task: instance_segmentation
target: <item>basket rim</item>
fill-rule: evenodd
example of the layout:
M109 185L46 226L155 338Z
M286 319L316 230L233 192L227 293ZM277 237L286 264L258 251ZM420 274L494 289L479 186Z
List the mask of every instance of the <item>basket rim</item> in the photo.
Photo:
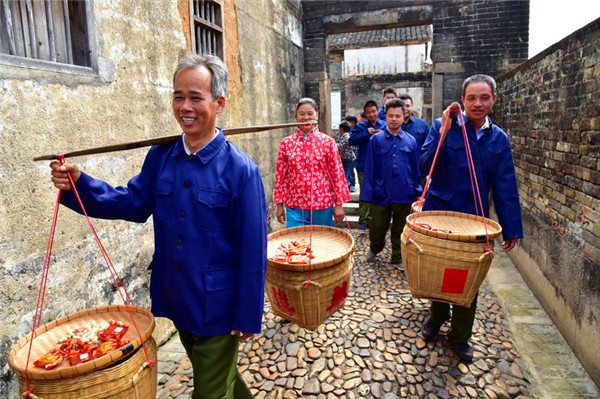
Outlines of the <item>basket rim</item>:
M355 246L355 240L352 234L342 229L330 226L316 225L305 225L282 229L268 235L267 241L271 241L275 238L291 233L302 231L310 231L312 227L312 231L327 231L344 237L350 241L349 249L344 254L334 258L318 262L313 262L310 264L299 265L295 264L293 265L286 263L276 261L267 257L267 263L279 269L291 271L304 272L311 270L316 270L330 267L348 258L354 252Z
M150 327L145 331L140 331L141 337L136 333L136 338L131 340L130 343L110 353L93 360L73 366L62 367L58 369L44 370L32 366L35 359L30 358L30 366L25 373L25 365L16 364L16 356L24 349L28 349L32 334L28 333L13 345L8 356L8 364L16 375L23 377L27 376L34 380L48 380L68 378L89 373L104 368L121 360L133 353L152 336L155 324L154 315L147 309L134 305L107 305L94 308L85 309L60 317L41 326L34 330L34 340L46 332L80 318L97 314L121 312L129 319L128 308L132 315L136 313L141 314L150 320Z
M438 210L430 210L428 211L422 211L410 214L406 219L406 225L412 230L420 233L426 235L453 241L478 242L487 240L485 235L468 234L457 232L451 233L429 230L414 223L414 220L419 216L450 216L460 218L473 220L481 222L485 224L487 229L487 235L491 241L502 234L502 227L494 220L480 216L456 211Z

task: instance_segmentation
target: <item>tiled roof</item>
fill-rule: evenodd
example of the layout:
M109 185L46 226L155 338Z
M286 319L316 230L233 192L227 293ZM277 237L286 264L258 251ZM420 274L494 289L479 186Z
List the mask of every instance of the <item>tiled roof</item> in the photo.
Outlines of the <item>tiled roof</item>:
M352 32L328 35L329 49L340 49L362 47L374 47L388 45L397 45L409 42L426 42L431 40L431 27L428 25L421 25L417 26L405 27L355 32Z

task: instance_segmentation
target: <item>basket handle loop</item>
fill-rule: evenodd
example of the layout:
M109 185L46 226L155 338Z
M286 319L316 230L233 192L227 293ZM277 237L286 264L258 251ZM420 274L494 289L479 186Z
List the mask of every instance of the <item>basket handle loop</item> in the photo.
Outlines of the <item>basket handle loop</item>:
M491 257L493 259L494 254L493 251L486 251L478 258L478 262L481 263L485 260L486 257Z
M143 399L139 397L138 387L138 380L139 380L142 373L146 368L155 366L154 362L150 360L146 361L142 365L131 379L131 381L135 389L136 395L136 399Z
M411 244L411 243L415 245L416 249L421 253L423 253L424 252L422 248L411 238L408 238L407 243L407 245Z
M22 395L23 398L40 399L44 399L40 397L32 393L34 392L35 388L31 388L24 391Z
M296 290L300 290L304 288L305 289L309 287L310 285L314 285L318 288L322 288L322 285L319 283L315 281L311 280L307 280L303 282L295 287Z

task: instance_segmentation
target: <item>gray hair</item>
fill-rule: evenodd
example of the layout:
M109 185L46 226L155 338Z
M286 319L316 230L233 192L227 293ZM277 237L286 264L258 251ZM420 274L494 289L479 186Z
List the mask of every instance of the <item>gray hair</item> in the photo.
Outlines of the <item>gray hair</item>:
M296 113L301 105L307 104L313 107L317 113L319 110L319 108L316 102L316 101L311 98L307 97L300 99L298 103L296 109Z
M220 97L225 97L227 93L228 81L228 71L226 65L219 57L207 54L199 53L188 53L180 58L173 76L173 86L178 72L185 68L196 68L200 66L204 66L211 71L212 75L211 80L211 88L213 100L216 100Z
M471 76L464 80L462 87L463 96L465 95L466 89L469 84L480 82L488 84L492 90L492 94L495 95L496 93L496 82L491 76L483 74L477 74L472 76Z

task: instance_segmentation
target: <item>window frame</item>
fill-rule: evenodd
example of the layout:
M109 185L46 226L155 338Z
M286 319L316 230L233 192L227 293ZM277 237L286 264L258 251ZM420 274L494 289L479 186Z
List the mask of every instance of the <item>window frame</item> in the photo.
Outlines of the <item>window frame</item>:
M5 53L0 53L0 65L5 65L20 68L35 70L47 71L88 76L98 76L98 51L96 41L96 35L94 23L93 1L89 0L79 0L78 2L83 4L84 8L85 18L86 43L88 54L88 66L84 66L71 63L67 63L18 55L13 55ZM0 7L7 9L9 0L0 0ZM38 0L42 5L47 7L49 3L56 0ZM35 25L42 24L46 26L48 21L33 21ZM27 0L22 3L33 4L33 0ZM68 2L70 0L63 0L63 4ZM74 55L67 56L72 60ZM60 29L66 29L63 25ZM72 53L71 48L67 52ZM68 21L71 22L71 17Z
M190 34L192 51L196 52L200 52L198 41L199 37L196 31L196 27L205 29L216 34L215 43L216 52L211 51L209 53L217 56L223 60L225 60L225 45L224 12L224 0L189 0L190 30ZM196 4L200 5L205 3L217 5L219 9L219 15L215 15L212 20L206 19L195 13L194 8Z

